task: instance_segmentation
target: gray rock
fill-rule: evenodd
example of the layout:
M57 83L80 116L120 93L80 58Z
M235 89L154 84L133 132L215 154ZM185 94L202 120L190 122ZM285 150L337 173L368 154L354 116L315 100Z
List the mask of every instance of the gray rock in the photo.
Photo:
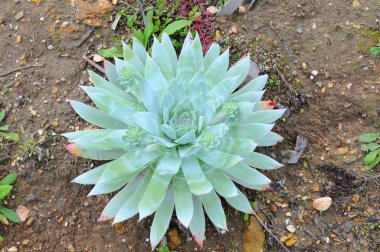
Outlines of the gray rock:
M36 196L33 194L29 194L25 199L26 203L31 203L35 201L36 201Z
M298 27L297 29L296 27L296 31L298 34L302 34L303 32L302 28Z

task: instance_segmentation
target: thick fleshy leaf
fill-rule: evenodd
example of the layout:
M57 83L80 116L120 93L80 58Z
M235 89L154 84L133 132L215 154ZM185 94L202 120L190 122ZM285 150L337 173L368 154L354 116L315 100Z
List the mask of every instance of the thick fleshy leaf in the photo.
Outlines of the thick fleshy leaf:
M135 110L135 108L130 105L128 101L121 98L113 94L102 89L91 87L82 87L84 90L93 101L100 110L106 113L110 116L123 122L130 125L133 124L130 119L130 117Z
M258 146L263 147L273 146L274 145L283 140L283 137L278 134L274 132L270 132L267 134L262 138L257 141Z
M194 207L192 220L191 221L189 225L190 232L192 233L193 237L197 244L201 247L203 247L203 243L205 239L205 218L203 210L202 205L198 196L193 196L193 207Z
M148 56L145 65L145 79L150 85L157 93L157 98L160 99L165 88L169 85L167 80L163 74L160 68L157 64L152 58Z
M186 157L188 158L183 158L181 166L183 172L190 189L193 194L198 195L209 193L212 189L212 185L207 179L204 174L202 169L198 161L195 157Z
M188 157L195 154L202 149L202 147L198 145L194 144L195 145L189 145L179 146L179 153L181 157Z
M176 216L185 227L188 227L192 218L194 209L193 208L193 201L191 192L189 188L183 175L177 175L173 177L173 182L174 196L175 202Z
M107 61L106 60L104 64L105 68L105 72L108 80L113 84L123 90L125 90L125 86L121 85L119 81L118 75L116 70L116 66L111 63L112 62Z
M140 183L144 180L146 174L138 174L119 192L109 201L98 220L99 221L103 221L111 219L115 217L117 213L123 206L133 194L136 189Z
M266 110L256 111L252 113L251 114L246 120L247 122L252 123L269 123L269 124L274 122L280 118L286 110L287 109L278 109L274 110Z
M261 100L263 96L264 92L265 91L252 91L244 93L234 96L234 95L229 98L229 101L238 103L241 102L248 102L255 103Z
M148 112L138 112L133 115L133 119L135 123L146 131L156 136L163 136L163 134L161 130L161 125L162 123L159 117L155 114Z
M143 74L144 72L144 65L139 56L122 41L123 50L123 54L124 60L132 65L138 70L140 74Z
M227 49L227 50L215 59L211 64L208 69L206 73L206 78L208 83L211 87L221 82L225 77L225 75L227 71L229 63L229 49Z
M73 108L78 115L85 120L90 123L102 128L111 129L120 129L125 128L128 126L126 124L108 115L104 112L99 110L80 102L71 100L70 103Z
M272 130L274 124L253 123L248 123L246 124L242 124L231 126L229 133L232 136L238 138L246 138L251 139L256 142L261 139Z
M135 153L127 153L121 157L109 163L105 169L99 181L95 185L95 186L91 191L89 195L95 195L109 193L114 191L120 188L130 181L132 178L142 170L151 162L159 157L161 153L160 151L153 151L144 153L140 156L137 157Z
M172 188L169 188L163 201L159 208L157 210L155 214L150 233L150 239L152 250L153 251L154 249L160 241L165 234L169 226L172 215L174 208L174 199L173 192Z
M82 148L88 150L95 150L93 151L99 150L103 151L104 150L123 149L125 147L125 143L122 137L126 134L126 130L115 130L111 132L101 132L92 134L88 134L74 140L72 141L78 145Z
M232 154L238 153L241 157L244 157L250 153L256 148L257 144L252 140L246 138L242 138L224 137L218 149L227 153Z
M256 186L261 185L266 185L268 184L272 181L255 169L250 167L244 163L240 163L236 165L236 166L226 170L225 171L234 181L248 188L256 188Z
M195 141L196 139L195 131L193 130L190 131L181 137L179 139L175 140L175 142L182 145L191 143Z
M153 88L152 88L148 82L144 81L143 81L141 85L141 97L145 107L148 111L149 112L156 114L154 115L159 115L160 111L160 108L159 103Z
M260 91L264 88L266 83L268 79L268 75L262 75L252 80L248 83L242 88L233 94L233 97L241 95L249 92L256 91Z
M147 53L144 46L142 45L138 39L134 38L133 39L133 50L136 55L140 58L141 62L145 63L147 55Z
M159 67L162 73L168 81L172 80L175 76L175 73L173 68L171 59L165 48L165 46L158 42L159 41L155 38L154 37L154 42L152 46L152 57Z
M217 108L223 104L228 98L234 89L238 80L238 77L229 77L231 78L226 78L224 79L219 83L214 86L208 94L209 95L209 99L214 101L215 107Z
M236 209L245 213L253 213L253 210L250 204L250 203L244 194L239 190L238 191L238 196L231 197L229 198L225 198L225 199L228 203L229 204Z
M96 184L100 179L104 171L108 164L109 163L106 163L82 174L74 179L72 182L82 184Z
M170 139L165 137L161 137L153 136L153 137L157 142L159 145L164 146L170 148L176 146L177 144L171 141L173 140Z
M77 144L73 143L65 146L68 151L73 155L89 159L96 160L112 160L118 158L124 154L125 154L125 150L120 149L106 150L87 150L82 148Z
M136 187L133 193L125 203L120 209L115 216L113 224L115 224L123 221L132 217L138 213L138 208L139 202L140 202L146 188L152 176L153 172L152 170L149 170L143 181Z
M208 91L207 84L205 80L205 74L203 70L199 70L195 75L188 84L186 92L191 104L196 111L201 112L202 112L203 106L203 105L207 99Z
M128 100L131 102L136 102L135 98L131 96L126 92L121 89L117 86L110 82L106 80L94 72L92 71L88 71L89 73L91 82L93 83L95 87L100 88L112 93L113 94L119 96L124 99Z
M139 210L140 220L151 214L158 209L164 199L166 191L173 176L178 172L181 162L181 158L177 158L174 156L167 154L164 158L160 160L155 170L151 180L143 196L138 208Z
M220 47L217 43L213 43L208 50L204 58L204 67L205 71L207 71L209 67L212 63L220 54Z
M198 33L197 33L191 45L191 49L192 49L196 65L195 67L196 71L197 71L202 68L203 68L203 51L200 39Z
M217 150L205 151L207 150L200 150L200 151L196 153L196 156L203 161L209 165L213 167L223 169L227 169L235 165L241 161L243 160L243 158L237 155L230 154Z
M96 135L100 133L109 133L113 132L113 129L97 129L95 130L90 130L76 131L62 134L62 135L70 140L74 140L87 135Z
M169 36L165 33L163 33L161 43L164 45L165 49L169 56L171 61L174 72L175 74L177 70L177 55L171 40L170 40Z
M188 83L193 77L195 73L196 64L195 61L194 56L191 49L191 43L184 43L178 60L177 71L178 80L179 84L183 84Z
M172 139L176 139L177 137L175 132L173 128L167 124L162 124L161 127L162 132L164 132L164 134L168 137Z
M210 168L205 172L206 176L212 184L217 193L224 197L233 197L238 195L237 189L235 185L228 176L225 175L223 171L219 169Z
M255 152L253 152L244 158L244 163L256 168L267 170L277 169L284 166L275 160L263 154Z
M204 195L200 195L199 197L204 207L205 211L209 218L213 223L216 226L222 229L227 230L226 216L225 215L220 199L213 189L210 193Z
M248 74L250 66L250 58L249 56L245 56L245 57L241 59L227 71L225 78L238 76L238 78L235 85L233 90L231 92L235 90L246 78Z

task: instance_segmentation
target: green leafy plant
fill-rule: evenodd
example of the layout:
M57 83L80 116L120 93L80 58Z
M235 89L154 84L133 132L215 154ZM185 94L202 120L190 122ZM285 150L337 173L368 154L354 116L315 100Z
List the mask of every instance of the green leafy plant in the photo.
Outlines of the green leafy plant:
M200 15L197 11L197 6L194 6L194 10L191 13L188 18L181 16L174 17L174 14L179 4L178 2L174 3L173 7L164 14L165 10L163 0L158 0L155 6L150 6L145 9L146 14L145 19L146 25L138 9L138 13L131 14L127 11L122 10L119 13L127 19L126 23L131 32L132 37L136 38L145 48L146 50L150 50L150 49L155 37L161 39L162 34L165 33L169 35L177 34L184 38L189 31L188 27L193 23L193 19ZM115 58L113 57L122 58L123 56L123 52L121 46L115 48L101 49L98 51L101 56L107 58ZM177 40L171 40L176 47L180 47L183 45ZM137 9L133 7L128 4L128 8Z
M378 55L379 53L380 55L380 43L377 43L375 46L370 49L370 54L374 56Z
M170 248L166 246L164 247L156 248L156 252L178 252L174 250L173 251L169 249Z
M364 164L366 169L369 170L373 168L378 164L380 163L380 144L376 142L380 139L380 135L375 133L368 133L370 134L365 134L360 136L358 140L362 143L361 150L367 153L367 154L364 158Z
M13 188L12 185L16 180L17 178L17 173L12 173L7 175L7 176L0 180L0 222L4 223L5 225L9 225L9 221L16 223L20 222L19 216L13 211L10 209L3 207L2 204L4 198L8 196ZM0 234L0 241L1 241L5 240L4 239Z
M9 132L8 133L9 127L10 126L5 124L1 126L1 124L5 117L5 111L0 111L0 138L2 138L10 141L17 142L19 139L19 137L17 133L13 133Z
M123 43L124 60L115 58L115 65L108 63L104 64L108 81L90 70L90 78L95 87L86 86L82 87L95 104L97 109L77 101L71 101L74 110L85 120L101 129L80 131L63 134L72 143L65 147L70 153L82 157L97 160L114 160L89 171L74 179L73 182L83 184L96 184L89 195L96 195L110 193L121 189L107 205L97 221L103 221L111 219L117 224L139 213L140 220L155 213L150 234L151 245L153 250L167 231L174 208L177 217L184 226L189 228L196 242L201 246L205 238L205 221L204 210L212 222L219 228L227 230L226 217L220 200L221 196L233 207L245 213L252 213L253 209L245 195L236 187L235 182L251 189L263 190L269 187L270 180L256 169L269 170L280 168L282 165L270 157L254 151L258 146L272 146L283 138L272 131L275 121L281 117L285 110L273 110L264 102L260 101L264 93L263 89L268 78L267 74L251 81L238 91L234 92L245 79L249 71L250 61L249 57L245 57L229 69L229 49L220 54L220 46L213 43L204 57L200 40L197 34L194 40L188 35L178 59L170 37L164 33L161 42L154 40L151 56L146 52L143 45L135 38L132 49Z

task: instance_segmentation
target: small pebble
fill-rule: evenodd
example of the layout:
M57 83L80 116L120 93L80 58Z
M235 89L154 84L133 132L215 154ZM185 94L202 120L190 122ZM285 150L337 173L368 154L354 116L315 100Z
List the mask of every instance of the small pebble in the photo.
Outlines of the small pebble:
M54 46L53 48L53 45L48 45L47 49L49 50L53 50Z
M35 201L36 200L36 196L33 194L29 194L25 199L26 203L31 203Z
M313 23L312 25L312 29L315 30L317 28L316 23Z
M323 84L323 82L322 81L318 81L317 83L316 81L316 85L320 88L322 88Z
M291 233L294 233L296 230L294 226L292 225L287 225L286 229Z
M24 15L23 11L19 12L14 16L16 20L17 20L21 19Z
M17 252L18 251L17 247L13 246L8 249L6 250L9 252Z
M318 71L317 70L313 70L312 73L314 76L318 75Z
M62 23L61 26L63 28L67 27L69 24L69 23L70 22L66 21Z
M298 34L302 34L303 32L302 28L298 27L297 29L296 27L296 31Z

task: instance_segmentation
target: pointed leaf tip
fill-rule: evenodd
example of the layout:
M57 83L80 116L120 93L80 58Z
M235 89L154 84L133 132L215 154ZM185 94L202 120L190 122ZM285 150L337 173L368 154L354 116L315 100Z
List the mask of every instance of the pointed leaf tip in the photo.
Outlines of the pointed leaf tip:
M108 218L104 215L101 215L97 220L97 222L102 222L110 219Z
M79 156L80 149L78 145L74 143L66 145L65 146L66 150L73 155L78 156Z
M193 238L200 248L203 248L203 244L204 240L202 237L194 236L193 237Z

